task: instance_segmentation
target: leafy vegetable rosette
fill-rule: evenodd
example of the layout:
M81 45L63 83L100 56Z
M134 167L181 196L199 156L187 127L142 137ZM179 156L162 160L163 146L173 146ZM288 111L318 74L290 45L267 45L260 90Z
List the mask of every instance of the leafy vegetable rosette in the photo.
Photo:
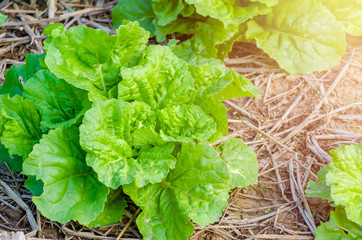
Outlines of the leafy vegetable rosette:
M6 80L0 90L1 130L2 155L9 154L7 162L17 170L22 166L23 172L30 177L25 184L36 195L33 200L40 212L49 219L63 223L74 220L87 227L96 227L114 223L122 218L126 204L125 195L129 196L143 211L136 220L140 231L146 239L186 239L192 234L194 227L190 220L202 226L214 222L221 214L227 204L229 190L235 187L244 187L257 181L257 159L251 148L247 146L239 139L232 138L215 148L208 144L222 138L228 131L227 111L222 101L227 99L244 96L259 97L260 93L247 79L231 70L227 70L219 60L199 57L188 63L174 53L175 43L168 46L146 45L150 34L135 22L125 23L111 36L103 31L79 26L65 30L62 24L51 24L43 31L50 37L43 42L46 53L39 55L27 54L25 65L12 66L5 74Z
M187 59L192 59L200 55L207 57L219 58L223 60L231 50L235 41L254 43L278 63L280 67L290 74L300 74L326 70L339 62L344 54L346 46L346 33L355 36L362 36L362 0L222 0L120 0L118 4L113 8L112 19L114 26L118 27L124 19L132 21L139 21L140 25L151 32L151 36L155 36L158 42L162 42L166 39L166 35L173 34L177 37L187 35L192 37L177 46L177 50Z

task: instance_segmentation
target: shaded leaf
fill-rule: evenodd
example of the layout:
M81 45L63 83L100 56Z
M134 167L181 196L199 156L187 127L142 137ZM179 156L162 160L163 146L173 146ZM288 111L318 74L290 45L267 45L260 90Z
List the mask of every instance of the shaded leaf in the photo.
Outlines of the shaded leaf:
M31 191L31 193L35 196L40 196L43 192L44 183L40 180L37 180L35 176L30 175L26 180L24 183L24 186Z
M103 210L91 223L87 224L87 227L92 228L113 224L119 221L121 221L124 214L124 210L127 206L127 203L125 198L121 195L119 190L115 190L117 191L110 191L110 192L105 203L105 206Z
M8 166L12 171L17 172L22 170L22 166L23 160L21 156L15 155L10 155L8 151L5 147L4 145L0 145L0 166Z
M2 108L2 120L6 119L2 125L3 131L2 129L1 141L9 151L10 154L12 155L16 154L21 156L25 159L32 150L34 144L38 142L42 135L40 128L40 117L36 109L35 105L32 101L26 100L21 97L17 95L12 98L9 97L9 95L0 95L0 105Z
M169 1L157 0L152 0L152 5L153 11L155 14L157 18L157 24L161 26L165 26L166 25L177 19L178 13L179 15L184 8L184 4L182 0L173 0Z
M5 81L0 88L0 94L4 94L8 93L12 97L15 95L22 95L23 91L23 85L28 79L32 78L39 69L41 69L40 58L44 57L44 54L39 55L35 54L27 54L25 57L26 64L15 65L11 66L9 70L5 74Z
M150 32L150 37L154 37L155 28L152 22L156 16L153 11L152 4L152 0L124 0L117 3L113 9L112 16L112 22L115 29L122 25L123 20L138 21L141 27Z
M44 130L48 128L53 129L60 127L66 128L77 123L79 120L90 107L91 103L88 99L86 91L76 88L65 81L57 78L47 70L39 70L24 86L24 98L32 100L35 104L41 115L41 125Z

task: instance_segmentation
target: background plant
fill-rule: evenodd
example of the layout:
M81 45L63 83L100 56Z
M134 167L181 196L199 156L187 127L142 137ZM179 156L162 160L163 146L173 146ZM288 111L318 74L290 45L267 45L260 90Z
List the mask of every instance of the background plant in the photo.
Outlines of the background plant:
M354 145L342 145L336 149L330 151L333 160L318 173L319 183L309 180L308 187L305 192L308 197L318 197L329 201L336 207L335 211L331 212L329 221L320 225L316 231L316 240L322 240L347 239L356 240L362 238L362 179L362 144Z
M308 73L325 70L339 62L344 53L346 45L345 32L355 36L362 36L362 2L358 0L345 1L337 0L328 1L306 0L238 0L218 1L170 0L166 1L154 0L122 0L113 8L112 19L115 27L119 26L124 18L133 21L139 21L141 26L151 32L151 36L155 36L158 42L163 42L168 34L175 34L179 37L185 34L192 37L177 46L180 56L190 61L199 55L216 58L223 60L231 50L234 41L242 41L254 43L271 57L277 61L280 67L292 74Z

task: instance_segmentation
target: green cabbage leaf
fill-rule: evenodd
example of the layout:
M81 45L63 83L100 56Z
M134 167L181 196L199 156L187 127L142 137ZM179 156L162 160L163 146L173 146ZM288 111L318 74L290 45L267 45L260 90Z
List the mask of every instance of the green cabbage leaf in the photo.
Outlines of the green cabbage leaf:
M139 28L138 23L131 23L119 27L116 35L110 36L107 32L82 26L74 27L61 33L48 44L48 49L45 61L50 71L58 78L63 79L74 86L88 91L91 102L105 100L110 97L109 91L118 84L121 79L119 75L121 66L129 66L135 63L141 52L143 51L148 40L148 35L146 31Z
M39 70L34 76L25 83L23 96L26 99L32 100L35 104L40 113L41 119L41 128L45 130L48 129L54 129L60 127L67 128L77 123L84 114L86 110L90 109L91 103L87 97L87 92L83 90L76 88L65 81L57 78L47 70Z
M354 222L348 219L345 211L343 207L339 207L331 212L329 221L320 225L316 230L316 240L357 240L362 238L362 226L357 224Z
M193 226L189 221L188 217L198 224L204 226L215 221L220 215L227 204L229 185L228 181L229 177L227 167L224 161L219 158L217 153L210 145L190 143L183 143L177 161L175 168L170 172L165 180L159 183L146 185L142 188L138 188L135 184L124 185L124 190L143 211L137 219L137 224L144 238L159 239L186 239L193 231Z
M35 105L32 101L26 100L21 97L17 95L12 98L7 95L0 95L1 115L1 135L0 139L2 144L8 149L10 154L12 155L16 154L23 157L25 159L32 150L35 143L39 142L40 138L42 137L42 133L40 129L40 117L36 109Z
M124 210L127 206L126 198L122 195L120 190L111 190L107 197L103 211L91 222L87 225L87 227L92 228L94 228L108 225L113 224L121 220L124 214Z
M257 182L258 172L258 164L256 155L251 147L247 146L241 139L230 137L226 142L219 145L216 149L221 152L221 157L225 162L228 168L230 179L230 188L234 188L237 187L241 188Z
M273 9L272 13L263 16L259 16L248 22L248 28L245 34L248 40L255 40L258 47L264 50L270 56L276 60L281 68L292 74L306 73L323 70L333 66L340 61L344 53L346 47L344 31L338 22L336 22L334 15L329 12L325 7L313 0L304 1L300 0L296 1L280 0L280 3Z
M331 196L331 190L329 186L327 186L326 180L326 176L328 169L328 167L324 167L317 173L318 178L318 182L312 181L314 180L310 180L309 179L307 188L305 191L307 197L316 197L324 199L330 201L328 202L332 202L333 200Z
M337 21L342 23L346 32L352 35L357 36L362 36L362 2L357 0L341 1L343 0L335 0L331 1L327 0L322 0L323 5L325 5L329 11L331 11L335 16Z
M133 1L119 1L113 9L112 14L112 19L115 29L118 29L122 25L124 20L126 19L130 21L138 21L141 27L150 32L150 36L153 37L155 33L155 27L153 23L156 17L152 7L152 0L135 0Z
M5 76L5 82L1 85L0 90L0 94L9 94L11 97L15 95L22 95L23 91L23 84L27 82L27 80L33 77L38 70L42 68L40 61L41 58L44 57L44 54L39 55L35 54L27 54L25 57L26 64L15 65L11 66L9 70L5 73L4 78Z
M25 159L23 166L23 173L36 176L36 179L44 181L43 193L39 196L33 197L33 201L44 216L59 222L65 223L71 220L76 220L83 224L89 224L103 211L105 202L109 193L109 189L98 180L96 175L92 169L85 162L85 153L79 145L79 134L77 128L73 127L66 129L58 128L51 131L41 139L40 143L35 145L34 149L27 159Z
M347 214L348 219L362 226L362 144L357 144L355 145L343 145L335 149L330 151L333 161L328 164L329 170L326 176L326 183L331 189L331 196L336 205L344 206Z

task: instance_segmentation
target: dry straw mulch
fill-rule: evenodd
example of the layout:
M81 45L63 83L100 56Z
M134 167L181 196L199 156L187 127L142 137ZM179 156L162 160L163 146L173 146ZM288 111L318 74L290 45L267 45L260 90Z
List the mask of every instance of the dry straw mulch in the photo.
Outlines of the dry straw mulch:
M229 136L233 136L243 138L249 146L253 147L257 154L259 163L259 173L258 184L247 189L236 189L232 191L229 205L223 216L217 224L203 228L198 228L195 234L196 239L314 239L314 231L320 222L328 221L329 213L331 209L326 201L313 198L306 198L304 191L309 179L317 180L317 171L331 161L328 151L342 144L354 144L362 142L362 43L361 38L351 38L345 56L339 65L325 72L295 76L288 75L279 69L274 61L250 44L236 44L229 58L225 60L226 65L233 68L248 77L261 91L262 99L236 99L224 102L229 108L228 114L229 122Z
M291 76L279 69L276 63L253 45L240 43L235 44L233 51L225 61L226 66L234 69L249 78L262 93L262 99L233 99L224 103L228 107L229 133L225 139L213 144L216 145L231 136L243 138L256 151L259 162L259 176L257 185L242 189L231 190L229 203L221 218L215 223L205 227L195 226L195 231L191 239L314 239L314 232L320 221L327 221L331 209L327 203L319 199L306 198L304 191L309 179L317 179L316 174L320 168L332 160L327 151L342 144L354 144L362 141L362 38L349 38L349 46L343 59L339 65L325 72L305 75ZM104 30L112 34L110 11L117 1L97 0L50 0L48 5L42 0L23 1L17 0L0 2L0 12L9 16L10 20L0 30L0 80L4 80L4 72L13 64L23 63L26 53L43 53L42 42L47 36L42 35L43 28L48 24L54 22L62 22L67 28L81 24ZM36 237L50 239L141 239L135 223L137 209L130 203L122 222L108 226L95 229L89 229L72 222L62 225L42 217L31 202L31 193L23 186L24 176L0 167L0 229L7 231L24 231L27 237Z

